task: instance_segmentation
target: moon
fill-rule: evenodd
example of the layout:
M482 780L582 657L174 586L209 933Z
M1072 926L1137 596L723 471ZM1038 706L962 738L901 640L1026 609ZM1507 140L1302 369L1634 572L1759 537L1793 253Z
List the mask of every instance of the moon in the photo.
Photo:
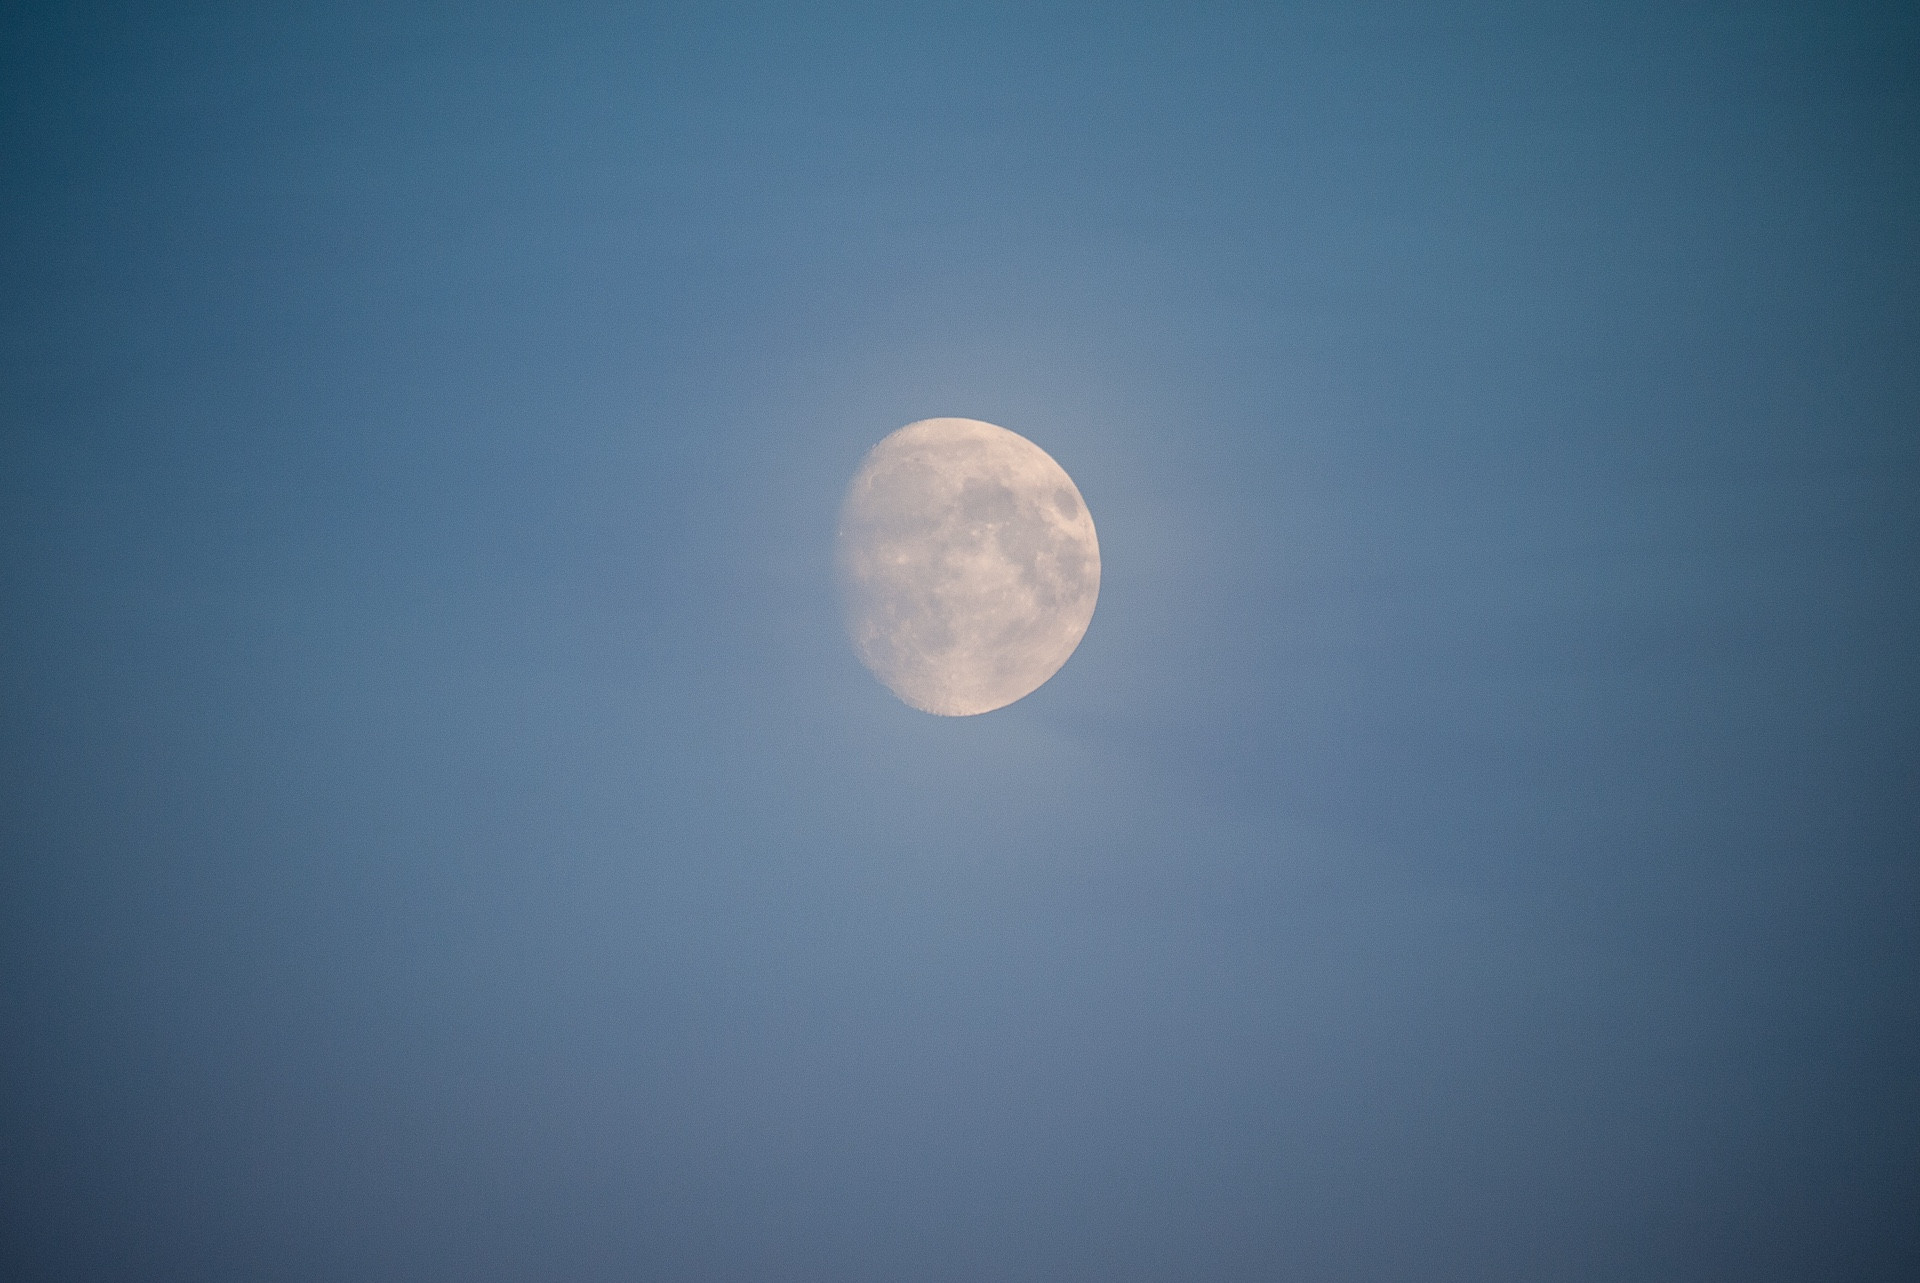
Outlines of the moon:
M1100 557L1094 524L1079 490L1059 464L1031 441L1002 427L969 418L933 418L900 427L872 448L849 485L839 517L836 558L847 632L860 661L896 696L915 709L944 716L970 716L1005 707L1031 693L1055 674L1078 647L1094 613L1100 582Z

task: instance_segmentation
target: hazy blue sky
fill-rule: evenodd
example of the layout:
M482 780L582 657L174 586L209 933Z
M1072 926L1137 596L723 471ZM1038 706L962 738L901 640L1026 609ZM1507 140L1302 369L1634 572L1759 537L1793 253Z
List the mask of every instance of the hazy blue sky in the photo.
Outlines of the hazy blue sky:
M795 1281L866 1283L1914 1279L1920 1270L1920 20L1913 4L1613 3L884 5L7 4L0 29L0 1261L18 1280ZM983 718L939 720L898 704L855 661L835 616L830 541L841 491L868 446L911 419L987 419L1030 437L1073 474L1101 531L1104 593L1080 652L1033 697Z

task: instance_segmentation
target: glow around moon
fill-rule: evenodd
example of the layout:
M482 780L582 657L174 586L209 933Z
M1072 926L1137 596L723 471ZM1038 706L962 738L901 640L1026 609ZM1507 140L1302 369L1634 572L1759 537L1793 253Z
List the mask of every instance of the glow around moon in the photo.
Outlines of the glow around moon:
M841 512L837 553L848 634L862 662L905 703L927 712L954 717L988 712L1019 700L1047 681L1075 651L1093 615L1099 590L1100 560L1094 525L1076 485L1049 455L1017 433L972 419L940 418L915 422L887 436L871 450L849 486Z

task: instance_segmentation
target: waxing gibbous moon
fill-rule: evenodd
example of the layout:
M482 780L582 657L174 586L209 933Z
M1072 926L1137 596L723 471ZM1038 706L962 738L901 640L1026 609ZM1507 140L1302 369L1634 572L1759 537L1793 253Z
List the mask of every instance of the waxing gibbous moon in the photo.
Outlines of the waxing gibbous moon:
M1069 474L1038 446L1012 431L970 418L935 418L912 423L890 434L870 451L847 489L838 527L837 560L848 635L864 665L905 704L930 713L957 717L988 712L1023 698L1052 677L1075 651L1091 620L1099 591L1100 559L1094 524Z

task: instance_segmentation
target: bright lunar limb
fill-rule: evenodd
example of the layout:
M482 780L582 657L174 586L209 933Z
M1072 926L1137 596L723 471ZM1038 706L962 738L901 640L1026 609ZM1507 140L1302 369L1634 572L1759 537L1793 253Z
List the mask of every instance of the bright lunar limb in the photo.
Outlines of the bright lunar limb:
M862 662L905 703L929 713L958 717L988 712L1019 700L1047 681L1075 651L1092 618L1099 589L1100 561L1094 525L1079 491L1065 471L1032 441L993 424L962 418L934 418L913 423L890 434L871 450L848 487L839 522L837 557L848 633Z

